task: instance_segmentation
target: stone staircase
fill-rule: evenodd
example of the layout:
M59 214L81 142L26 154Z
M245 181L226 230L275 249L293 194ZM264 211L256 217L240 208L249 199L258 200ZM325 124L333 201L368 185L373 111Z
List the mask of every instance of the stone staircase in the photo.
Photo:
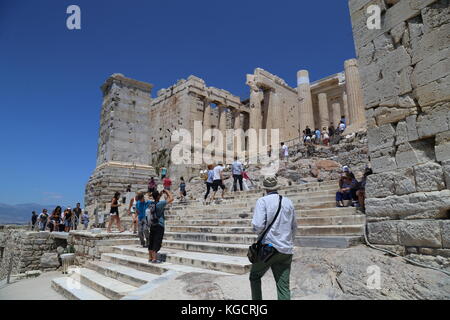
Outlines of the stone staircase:
M251 223L255 201L265 193L261 190L253 190L228 195L225 200L206 205L199 201L191 201L187 203L175 203L165 211L167 220L163 248L159 255L164 262L160 264L148 263L148 250L140 246L138 240L122 239L109 240L110 248L102 253L100 260L90 261L69 276L53 280L52 287L70 299L138 299L157 286L162 281L181 274L194 272L221 275L246 274L250 269L250 263L246 257L248 246L254 242L256 237L253 233ZM289 197L294 204L297 213L298 229L296 240L296 246L339 248L345 248L361 242L366 218L354 208L335 208L335 194L338 182L323 182L285 187L280 190L280 194Z

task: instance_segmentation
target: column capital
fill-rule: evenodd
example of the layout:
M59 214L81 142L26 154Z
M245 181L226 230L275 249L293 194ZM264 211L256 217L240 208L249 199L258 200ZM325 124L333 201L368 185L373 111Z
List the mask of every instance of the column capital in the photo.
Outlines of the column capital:
M346 68L353 67L357 67L358 65L358 60L354 58L352 59L346 60L344 64L345 69Z

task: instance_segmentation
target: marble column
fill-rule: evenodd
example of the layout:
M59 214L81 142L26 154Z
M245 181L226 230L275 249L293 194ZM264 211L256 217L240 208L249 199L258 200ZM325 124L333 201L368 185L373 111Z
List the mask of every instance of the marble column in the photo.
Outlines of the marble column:
M366 121L365 114L365 109L362 90L361 85L360 78L358 70L358 63L356 59L351 59L346 61L345 62L346 90L348 97L349 115L352 126L361 127L365 126Z
M328 127L329 125L329 112L328 107L327 94L325 93L321 93L318 95L319 105L319 116L320 130L324 127Z
M241 129L241 114L239 110L235 110L233 114L234 118L233 117L234 121L234 124L233 129Z
M332 104L332 117L333 127L335 127L336 128L340 122L341 116L341 107L340 103L336 102Z
M349 112L348 101L348 97L346 92L344 92L342 97L343 99L343 104L344 114L347 121L347 125L351 124L352 123L350 117Z
M205 131L211 128L211 113L212 111L211 106L209 101L205 99L204 102L204 106L203 125L203 130Z
M219 129L222 133L224 136L226 133L227 126L227 122L226 115L227 115L226 108L223 106L219 106Z
M299 102L299 123L301 132L306 129L306 125L313 129L315 125L314 122L313 106L310 85L309 74L307 70L300 70L297 75L297 81L298 85L297 87Z

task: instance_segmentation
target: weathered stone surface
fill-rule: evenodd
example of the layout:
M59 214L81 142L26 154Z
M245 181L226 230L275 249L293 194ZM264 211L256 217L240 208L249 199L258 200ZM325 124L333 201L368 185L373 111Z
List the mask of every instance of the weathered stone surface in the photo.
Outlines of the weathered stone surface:
M436 144L435 148L436 160L439 161L445 161L450 160L450 131L446 131L436 136Z
M370 157L372 166L374 173L379 173L388 171L392 171L398 168L397 167L397 166L395 158L395 149L393 148L387 148L385 149L379 150L372 153Z
M398 223L399 242L403 245L408 246L426 247L433 248L441 248L442 246L441 230L440 229L439 221L422 221L402 221Z
M411 167L415 165L433 161L435 160L434 147L430 141L426 140L422 140L420 141L407 143L399 145L397 152L395 157L398 168L406 168Z
M417 185L417 191L437 191L445 189L445 185L443 172L442 167L438 164L434 162L429 162L422 165L415 166L414 169Z
M341 168L341 166L338 162L330 160L320 160L315 163L315 164L318 170L319 169L330 171L335 170Z
M450 103L444 103L446 104L441 104L430 110L426 113L422 114L417 117L417 126L418 134L420 138L425 138L434 136L439 133L445 132L449 130L449 125Z
M450 190L444 189L446 190L423 193L422 192L399 196L389 196L385 198L372 198L366 199L366 212L368 216L381 217L390 217L394 219L404 218L409 216L413 217L422 215L421 218L434 218L445 217L446 211L450 209Z
M369 237L369 241L373 244L377 244L394 245L399 243L397 227L398 221L385 221L383 222L369 223L368 226Z
M444 175L444 177L447 189L450 189L450 160L449 160L442 162L442 167Z
M57 253L45 253L41 256L40 261L40 267L45 269L46 268L56 268L60 266L59 258Z
M405 121L404 121L397 123L396 133L396 137L395 144L397 145L408 142L408 130L407 125Z
M402 195L416 192L416 188L415 181L414 172L412 168L402 169L402 170L387 172L369 176L367 179L366 190L366 198L380 197L384 197L394 195Z
M443 220L445 221L440 221L441 232L442 238L442 244L444 248L450 248L450 220Z

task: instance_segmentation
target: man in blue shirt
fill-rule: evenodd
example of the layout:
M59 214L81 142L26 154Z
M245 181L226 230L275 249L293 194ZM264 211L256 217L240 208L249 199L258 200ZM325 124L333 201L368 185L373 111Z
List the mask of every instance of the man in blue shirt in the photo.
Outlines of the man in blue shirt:
M136 197L136 202L135 206L138 219L138 234L141 244L144 248L148 246L149 242L149 235L150 229L149 222L147 218L147 210L152 201L145 201L144 193L139 193Z

